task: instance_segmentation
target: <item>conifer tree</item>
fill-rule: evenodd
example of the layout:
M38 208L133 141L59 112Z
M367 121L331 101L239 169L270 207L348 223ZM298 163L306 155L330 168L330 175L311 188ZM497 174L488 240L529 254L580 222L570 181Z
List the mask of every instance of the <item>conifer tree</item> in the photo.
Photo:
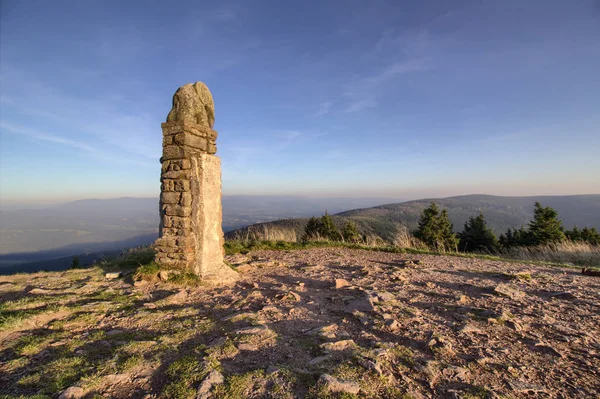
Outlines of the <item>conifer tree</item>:
M565 232L565 236L570 240L574 242L580 241L584 240L582 238L582 231L575 225L572 230L566 230Z
M359 234L356 226L354 222L349 221L347 222L346 222L342 229L341 233L343 237L345 242L353 243L357 243L359 242L361 238Z
M319 237L320 224L320 220L315 217L311 217L305 227L304 234L302 237L302 241L306 241L318 239Z
M311 217L307 223L302 238L303 241L326 239L334 241L339 241L342 237L335 225L332 217L326 212L321 218Z
M499 245L498 240L492 230L488 228L483 214L481 213L476 217L470 217L469 220L465 223L463 231L458 234L460 241L460 249L467 252L481 251L490 252L496 251Z
M581 232L581 240L593 245L600 245L600 234L595 227L591 228L585 227Z
M444 210L440 213L438 206L432 202L430 206L423 211L420 218L418 229L414 232L414 236L422 241L431 248L442 251L451 250L456 250L458 242L456 236L452 231L452 225L449 220L447 210Z
M321 223L320 230L320 235L325 238L335 241L340 241L341 236L334 223L333 218L329 215L327 211L321 218L320 223Z
M433 201L430 206L423 211L420 217L417 230L414 232L415 237L419 239L429 246L432 247L436 245L438 238L437 226L438 220L439 208Z
M530 222L528 231L531 245L543 245L554 242L565 240L562 223L558 218L558 214L552 207L543 207L537 200L534 207L534 219Z
M447 210L445 208L441 213L438 220L438 228L440 232L441 241L438 245L438 249L445 251L458 251L458 239L456 235L453 231L453 226L449 219Z

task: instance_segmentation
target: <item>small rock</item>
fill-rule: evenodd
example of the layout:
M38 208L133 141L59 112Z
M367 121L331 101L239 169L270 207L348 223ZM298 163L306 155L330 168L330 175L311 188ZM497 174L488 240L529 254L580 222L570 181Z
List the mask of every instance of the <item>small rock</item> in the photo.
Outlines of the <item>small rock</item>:
M358 358L357 361L359 365L368 370L370 370L375 371L378 375L382 375L384 373L383 372L380 366L374 362L369 359L365 358Z
M441 336L433 336L431 340L429 341L428 346L432 351L435 349L439 349L444 351L448 354L450 355L454 355L455 353L452 344L445 337Z
M272 374L280 372L282 370L279 367L271 365L269 365L266 370L266 374Z
M384 302L394 301L396 298L394 295L388 292L377 292L376 295L378 299Z
M494 290L497 294L508 297L512 299L520 299L524 298L526 294L523 292L505 283L499 283Z
M355 311L366 312L371 312L375 310L373 304L369 298L364 298L360 299L354 300L348 303L344 310L347 313L354 313Z
M541 349L560 357L564 358L566 356L557 350L552 346L546 343L539 341L535 343L535 347L541 348Z
M319 385L325 388L326 391L333 393L343 393L358 394L360 390L359 384L353 381L344 380L340 380L330 375L326 374L322 374L319 379L318 384Z
M161 270L158 274L160 280L163 281L168 281L169 275L170 274L169 271L165 270Z
M322 356L316 357L310 360L308 363L309 366L314 366L319 364L323 362L328 360L331 357L328 355L324 355L326 356Z
M554 292L550 294L549 295L550 298L567 299L575 299L575 297L572 293L568 292Z
M269 312L276 313L280 312L280 309L272 305L268 305L266 306L265 306L259 311L264 312Z
M156 303L148 302L143 304L143 307L149 309L156 309L157 307Z
M329 339L333 339L336 337L335 330L339 327L335 324L334 324L326 326L313 328L305 332L305 334L310 335L318 335L324 338Z
M398 281L403 283L407 283L409 280L404 274L400 273L396 273L391 277L392 281Z
M212 395L210 391L216 385L224 383L224 378L222 374L215 370L212 370L204 379L199 386L197 392L196 399L209 399Z
M508 381L510 386L513 391L522 393L525 392L530 393L528 392L534 393L547 392L546 388L542 387L543 386L538 385L517 380Z
M136 280L138 281L134 281L133 285L136 287L140 287L144 286L148 284L148 281L144 280Z
M105 274L105 278L110 280L119 278L121 276L121 272L109 272Z
M466 368L462 367L450 366L443 369L442 374L447 377L451 379L458 379L459 381L466 382L468 381L470 375L470 371Z
M164 299L165 303L170 304L179 304L187 300L188 296L188 292L185 290L181 290L165 298Z
M83 388L75 386L72 386L63 391L59 396L58 399L79 399L84 397L85 396L85 392Z
M295 301L299 301L301 300L301 296L297 293L293 291L290 291L288 295L289 298L291 296Z
M43 289L39 288L34 288L28 291L29 294L40 295L45 295L54 293L54 291L50 290Z
M238 349L241 351L255 351L259 349L258 345L250 343L239 343L238 345Z
M336 289L340 289L351 285L347 280L343 279L335 279L335 287Z
M506 320L505 323L507 326L513 329L518 332L523 331L524 329L524 327L516 321L514 320Z
M353 340L349 339L350 340L340 340L340 341L324 343L320 345L321 348L326 351L342 351L355 348L357 346L356 344Z
M257 325L255 326L251 326L243 328L240 329L235 331L235 334L262 334L267 332L270 331L266 326L262 325Z
M385 321L385 325L391 332L395 332L400 330L401 328L400 324L394 319L389 319Z
M254 267L248 264L243 264L236 267L237 272L246 273L252 270L253 268Z

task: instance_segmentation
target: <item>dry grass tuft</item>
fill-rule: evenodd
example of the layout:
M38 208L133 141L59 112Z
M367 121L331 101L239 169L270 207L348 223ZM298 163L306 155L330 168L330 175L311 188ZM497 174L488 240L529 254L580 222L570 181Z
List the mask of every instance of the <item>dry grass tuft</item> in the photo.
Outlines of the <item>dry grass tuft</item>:
M236 241L248 242L251 241L273 241L296 242L299 240L296 231L292 228L287 228L275 226L267 224L257 224L249 227L243 231L238 231L232 239Z
M398 231L395 236L394 241L394 245L401 248L408 248L422 250L429 250L428 246L423 242L412 235L404 225Z
M527 247L514 247L503 251L498 255L505 258L529 261L539 261L557 263L564 263L585 266L600 266L600 246L579 242L565 241L541 246Z

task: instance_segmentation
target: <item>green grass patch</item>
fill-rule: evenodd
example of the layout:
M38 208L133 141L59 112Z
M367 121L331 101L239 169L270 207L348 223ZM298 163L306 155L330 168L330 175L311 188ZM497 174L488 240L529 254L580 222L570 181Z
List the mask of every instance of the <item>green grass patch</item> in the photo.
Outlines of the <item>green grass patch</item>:
M86 361L83 357L75 356L70 356L57 359L46 365L39 372L29 374L23 377L18 381L18 385L39 389L42 393L53 394L63 390L77 381L88 371L88 366Z
M155 252L152 248L147 247L133 251L114 258L110 258L102 262L100 266L105 269L110 270L114 269L118 270L129 269L129 270L137 268L142 265L150 264L154 260Z
M166 385L163 391L163 397L171 399L190 399L194 397L196 393L196 388L194 385L200 381L207 373L202 365L194 355L187 355L176 360L167 367L166 375L170 382Z
M134 277L135 280L142 280L151 281L156 279L160 270L160 266L154 261L150 261L150 262L140 265L136 270Z
M141 365L144 361L144 357L138 353L133 354L121 354L118 358L116 366L119 373L126 372L135 368Z
M48 340L48 336L36 335L31 334L20 337L14 347L14 349L19 355L24 356L32 356L40 352L45 347L44 343Z
M214 387L213 396L216 399L229 399L250 397L248 396L253 390L256 383L264 379L264 370L256 370L241 374L228 376L224 384Z
M59 305L54 304L50 305L47 305L31 309L19 310L2 310L0 307L0 331L15 328L22 324L23 322L32 317L43 313L52 312L57 312L61 310L65 309L65 307Z
M202 282L199 276L195 274L191 273L174 273L169 275L168 279L168 283L183 286L188 286L192 287L201 286Z

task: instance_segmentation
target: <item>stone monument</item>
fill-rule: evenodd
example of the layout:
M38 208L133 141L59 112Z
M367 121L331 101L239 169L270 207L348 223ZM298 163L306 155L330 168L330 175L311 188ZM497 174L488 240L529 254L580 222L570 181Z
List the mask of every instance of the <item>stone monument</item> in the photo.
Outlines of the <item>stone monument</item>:
M160 234L155 243L156 255L155 261L167 269L197 274L205 283L216 284L226 284L235 281L238 274L224 263L221 191L221 172L220 159L215 155L217 132L212 129L214 122L214 105L211 93L203 82L198 82L180 87L173 96L173 106L167 117L167 121L162 123L163 143L160 207Z

